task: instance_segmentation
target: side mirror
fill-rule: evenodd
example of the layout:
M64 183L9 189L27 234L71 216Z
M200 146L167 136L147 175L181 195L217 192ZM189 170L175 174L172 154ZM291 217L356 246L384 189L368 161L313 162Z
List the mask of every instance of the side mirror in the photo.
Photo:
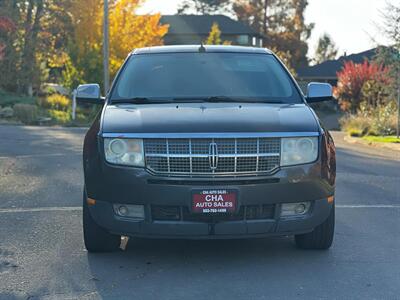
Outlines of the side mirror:
M326 83L317 83L313 82L308 84L307 90L307 94L306 99L308 103L312 103L325 101L334 99L333 98L333 94L332 87L330 84Z
M80 102L87 103L89 103L100 104L104 102L104 98L101 98L100 86L97 84L82 84L77 87L76 92L76 100Z

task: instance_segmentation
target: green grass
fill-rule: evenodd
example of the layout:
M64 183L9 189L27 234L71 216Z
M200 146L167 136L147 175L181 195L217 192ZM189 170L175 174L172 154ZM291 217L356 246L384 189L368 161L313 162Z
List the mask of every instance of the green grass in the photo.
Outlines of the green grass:
M374 142L389 143L400 143L400 138L398 138L395 136L364 136L363 139L370 142Z
M35 97L24 96L18 95L14 93L7 92L0 90L0 105L1 107L12 106L15 104L33 104L33 105L37 103L37 98Z

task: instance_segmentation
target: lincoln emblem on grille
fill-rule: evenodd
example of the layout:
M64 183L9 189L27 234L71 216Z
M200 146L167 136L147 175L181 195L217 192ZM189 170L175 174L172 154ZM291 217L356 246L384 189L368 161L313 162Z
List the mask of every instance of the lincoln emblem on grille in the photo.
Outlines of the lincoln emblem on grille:
M209 146L209 162L211 170L216 170L218 165L218 147L216 143L215 142L211 142Z

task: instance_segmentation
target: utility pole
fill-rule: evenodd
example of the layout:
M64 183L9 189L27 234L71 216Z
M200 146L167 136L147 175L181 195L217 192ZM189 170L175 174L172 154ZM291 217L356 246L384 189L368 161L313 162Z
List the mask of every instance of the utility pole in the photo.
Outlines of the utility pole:
M399 139L400 137L400 51L397 51L397 53L395 53L395 65L397 76L397 110L398 108L397 115L397 126L396 131L397 139Z
M108 0L104 0L104 10L103 31L103 57L104 79L104 92L105 96L108 92L109 88L109 15L108 4Z
M398 91L397 95L398 97L397 106L398 110L397 115L397 139L399 139L400 137L400 80L397 81L399 81L398 86Z

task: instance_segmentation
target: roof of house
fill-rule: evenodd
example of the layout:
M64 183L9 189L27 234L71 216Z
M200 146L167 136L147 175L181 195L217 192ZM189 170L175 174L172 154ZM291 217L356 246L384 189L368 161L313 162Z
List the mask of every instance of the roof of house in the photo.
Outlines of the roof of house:
M135 49L132 53L136 55L142 54L171 53L176 53L199 52L199 45L176 45L172 46L159 46ZM205 52L214 53L219 53L223 52L228 53L244 53L267 54L271 54L272 52L266 48L250 47L239 46L219 45L204 45Z
M160 23L165 24L170 24L168 34L176 34L180 35L185 34L208 35L214 22L217 23L220 29L223 34L231 34L236 35L245 34L258 35L252 28L240 22L223 15L165 15L161 17Z
M363 52L346 56L342 56L338 59L334 60L330 60L313 66L305 67L301 68L297 70L297 74L299 78L316 78L337 79L337 73L343 68L344 62L348 61L352 61L355 63L362 63L365 59L370 60L376 55L377 47Z

